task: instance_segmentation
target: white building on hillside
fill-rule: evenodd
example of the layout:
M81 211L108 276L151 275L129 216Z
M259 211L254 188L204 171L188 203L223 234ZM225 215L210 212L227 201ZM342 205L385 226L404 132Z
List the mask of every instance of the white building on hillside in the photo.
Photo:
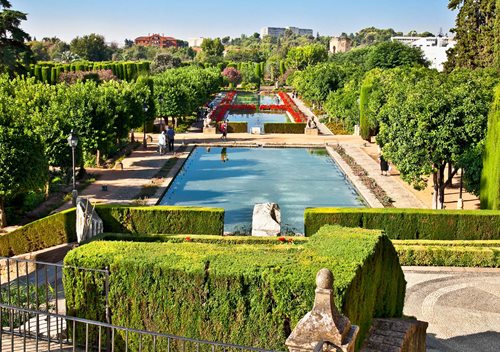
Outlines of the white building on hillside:
M439 71L443 71L443 65L447 60L447 56L446 51L456 45L456 41L452 38L439 36L437 37L413 37L398 36L390 38L392 41L396 41L414 47L419 47L423 51L425 58L431 62L431 68L435 68Z
M312 36L313 34L313 30L311 29L306 29L295 27L285 27L287 28L279 27L262 27L260 33L262 38L265 36L278 37L282 36L286 33L284 32L288 29L291 30L293 34L304 36Z
M190 47L201 47L201 45L204 39L203 37L199 37L197 38L190 38L188 41L189 48Z

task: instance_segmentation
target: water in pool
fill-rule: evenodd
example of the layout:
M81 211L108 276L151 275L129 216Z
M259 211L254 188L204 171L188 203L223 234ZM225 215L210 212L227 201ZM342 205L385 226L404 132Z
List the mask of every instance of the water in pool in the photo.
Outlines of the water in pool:
M286 113L263 113L259 112L255 113L247 113L231 112L226 116L229 122L247 122L248 126L248 132L251 132L252 127L260 127L263 132L264 129L264 123L285 123L290 121Z
M234 104L242 104L265 105L278 105L282 104L280 98L276 95L270 95L251 93L237 93L236 98L235 96Z
M160 202L165 205L221 207L225 209L225 232L251 232L253 206L257 203L274 202L280 205L282 217L282 227L297 233L303 233L303 225L304 211L306 207L365 207L356 191L324 149L288 148L206 148L198 147L192 153Z

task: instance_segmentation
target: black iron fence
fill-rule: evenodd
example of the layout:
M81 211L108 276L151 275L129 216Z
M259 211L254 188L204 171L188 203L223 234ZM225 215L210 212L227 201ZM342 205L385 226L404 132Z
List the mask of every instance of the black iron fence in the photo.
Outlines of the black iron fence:
M191 352L216 352L251 351L272 352L268 350L223 343L212 342L112 325L108 304L109 284L109 271L75 267L38 261L0 257L0 351L73 351L140 352L144 351ZM96 289L103 294L106 301L105 323L67 315L63 284L63 279L68 270L79 270L89 274L89 279L103 284Z

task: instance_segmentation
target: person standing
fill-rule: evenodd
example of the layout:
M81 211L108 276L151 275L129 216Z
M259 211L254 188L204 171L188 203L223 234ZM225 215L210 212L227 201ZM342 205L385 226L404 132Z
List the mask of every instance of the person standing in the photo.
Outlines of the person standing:
M169 126L167 131L168 145L168 151L173 153L174 149L175 129L171 126Z
M221 139L224 140L228 139L227 138L227 136L228 124L226 119L221 125L220 128L222 135Z
M159 136L158 144L159 152L162 155L166 153L167 141L166 131L162 131Z

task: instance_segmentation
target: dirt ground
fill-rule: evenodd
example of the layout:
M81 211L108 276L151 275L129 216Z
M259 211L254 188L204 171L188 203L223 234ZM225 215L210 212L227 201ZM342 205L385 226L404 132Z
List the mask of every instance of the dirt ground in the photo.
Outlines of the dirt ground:
M460 176L458 172L453 179L452 186L446 189L445 194L445 209L457 209L457 202L459 197L460 187ZM412 186L401 180L405 187L407 189L415 195L431 209L433 192L432 183L432 179L429 179L427 189L420 191L415 190ZM463 190L462 199L463 197L463 209L472 210L480 208L480 202L478 197ZM361 149L376 161L378 158L378 146L374 143L365 143ZM391 176L397 176L399 179L399 171L391 164Z

